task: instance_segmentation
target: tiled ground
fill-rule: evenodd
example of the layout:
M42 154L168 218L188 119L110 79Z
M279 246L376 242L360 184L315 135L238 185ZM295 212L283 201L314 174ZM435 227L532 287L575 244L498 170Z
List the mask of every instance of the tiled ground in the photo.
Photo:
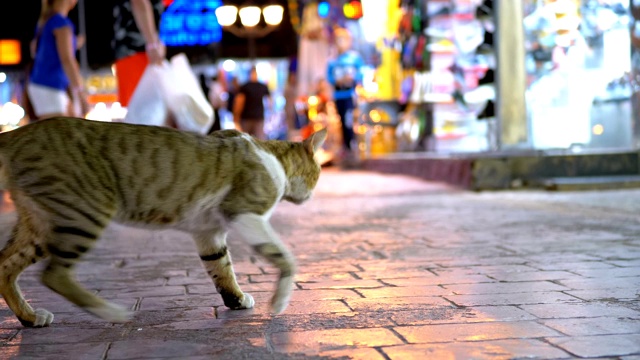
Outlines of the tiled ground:
M78 270L79 280L105 297L136 311L132 322L122 325L107 324L75 308L37 282L38 265L25 272L20 282L31 303L54 312L57 317L50 328L23 329L0 299L0 358L105 359L175 358L186 359L269 359L326 358L389 359L615 358L629 360L640 357L640 190L567 193L521 192L474 193L403 177L329 170L324 173L315 198L301 207L283 203L273 217L274 226L299 260L299 272L291 305L284 314L273 317L267 311L276 272L230 236L229 241L240 283L257 301L256 310L228 311L200 266L189 237L173 231L156 232L113 226ZM8 229L13 216L7 211L0 215L2 229Z

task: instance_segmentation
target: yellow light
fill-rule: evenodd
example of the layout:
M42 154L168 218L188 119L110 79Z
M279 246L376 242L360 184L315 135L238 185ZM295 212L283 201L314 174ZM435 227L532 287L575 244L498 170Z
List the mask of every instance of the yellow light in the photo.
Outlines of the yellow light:
M604 132L604 126L600 124L595 124L592 129L592 133L595 135L602 135Z
M343 7L344 14L346 18L353 18L355 15L355 11L354 7L350 3L346 3Z
M373 122L377 123L381 121L381 115L379 111L377 110L371 110L369 114L369 115Z
M280 24L283 18L283 12L284 10L282 6L278 5L271 5L265 7L262 11L264 17L267 24L275 26Z
M317 96L310 96L308 99L308 104L312 106L317 106L319 102L319 100Z
M220 6L215 10L215 14L218 22L221 26L229 26L236 22L237 15L238 11L237 6L227 5L225 6Z
M362 4L358 1L353 0L343 5L343 12L346 18L351 19L358 19L362 17L363 16L362 9Z
M242 24L246 27L251 27L255 26L259 23L261 14L261 9L256 6L248 6L240 9L239 14Z
M0 65L15 65L21 63L21 45L19 40L3 39L5 40L0 40Z

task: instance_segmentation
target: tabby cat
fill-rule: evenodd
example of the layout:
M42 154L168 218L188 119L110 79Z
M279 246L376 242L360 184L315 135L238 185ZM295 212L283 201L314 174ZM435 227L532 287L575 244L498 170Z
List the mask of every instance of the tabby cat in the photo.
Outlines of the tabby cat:
M0 252L0 294L24 326L42 327L52 323L53 314L44 309L33 309L25 300L17 284L18 275L28 266L42 259L50 258L41 278L45 285L83 309L109 322L127 322L131 314L127 310L104 300L82 287L73 277L74 266L93 246L110 221L153 228L173 228L192 234L204 268L212 279L226 306L232 309L253 308L253 296L242 292L237 283L226 244L227 231L232 228L261 255L280 270L280 275L271 304L273 313L281 313L287 307L293 286L294 259L268 222L277 202L285 200L298 204L310 198L322 170L313 157L328 135L325 128L302 142L260 141L234 130L224 130L205 136L160 127L100 122L71 118L55 118L34 123L0 135L0 188L8 190L15 204L18 219L9 241Z

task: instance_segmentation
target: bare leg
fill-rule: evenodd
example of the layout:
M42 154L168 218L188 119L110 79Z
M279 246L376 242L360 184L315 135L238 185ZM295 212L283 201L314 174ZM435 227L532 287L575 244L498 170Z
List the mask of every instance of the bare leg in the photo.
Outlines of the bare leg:
M213 281L226 306L232 309L245 309L254 307L254 299L250 294L242 292L237 282L233 269L231 257L226 245L226 232L218 232L212 236L210 235L194 235L194 238L200 258L205 269Z

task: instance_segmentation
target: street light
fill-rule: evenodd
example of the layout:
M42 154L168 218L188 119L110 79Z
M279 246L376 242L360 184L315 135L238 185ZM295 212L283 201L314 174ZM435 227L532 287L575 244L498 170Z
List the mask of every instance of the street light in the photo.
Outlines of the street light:
M218 22L223 28L236 36L248 39L249 49L248 48L250 60L255 60L256 56L256 49L255 40L265 36L277 28L278 25L282 22L284 9L279 5L269 5L262 8L255 6L244 6L238 9L235 5L225 5L217 8L215 12ZM260 21L261 14L264 18L266 26L261 27L257 26ZM242 27L238 25L236 20L239 15Z

